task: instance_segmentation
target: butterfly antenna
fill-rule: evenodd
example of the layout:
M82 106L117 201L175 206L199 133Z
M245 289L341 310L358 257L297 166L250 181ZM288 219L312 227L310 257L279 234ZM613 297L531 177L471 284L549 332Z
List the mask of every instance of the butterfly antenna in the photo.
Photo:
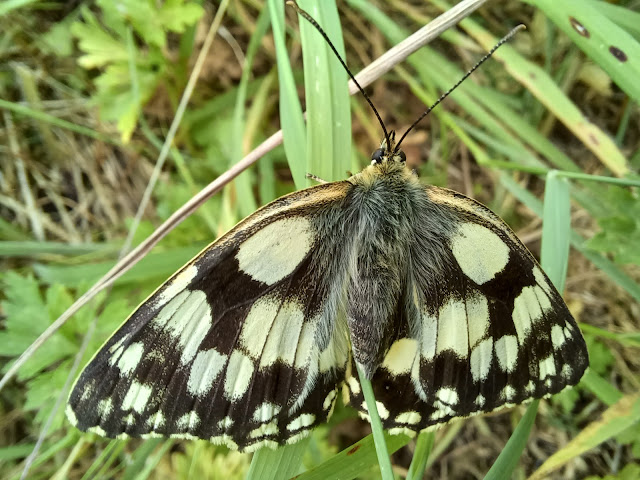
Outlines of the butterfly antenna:
M514 28L505 36L481 59L451 88L441 95L433 105L432 105L407 129L398 142L395 147L394 152L395 154L399 149L400 145L410 131L426 116L461 84L477 69L489 58L490 58L497 49L513 37L518 32L521 30L526 29L525 25L521 24Z
M288 0L286 3L294 8L296 12L308 21L323 37L352 80L358 88L368 103L375 114L383 130L386 141L387 148L391 148L390 138L389 134L379 113L369 97L350 71L345 62L325 32L313 17L304 10L300 8L294 0Z

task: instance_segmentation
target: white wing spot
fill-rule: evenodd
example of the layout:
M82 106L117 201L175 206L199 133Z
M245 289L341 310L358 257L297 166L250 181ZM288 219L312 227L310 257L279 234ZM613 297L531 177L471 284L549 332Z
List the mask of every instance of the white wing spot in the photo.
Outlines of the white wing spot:
M224 385L224 392L227 399L232 401L240 399L247 391L254 372L254 365L250 358L244 355L239 350L234 350L231 356L227 367Z
M489 324L489 311L487 298L479 292L475 292L475 293L466 298L466 311L469 335L469 345L473 346L483 338L484 338L487 333Z
M278 309L280 304L279 300L270 296L264 296L255 301L245 319L240 336L240 341L245 350L256 360L261 356L264 349L268 334L278 313Z
M491 338L487 338L478 344L473 350L470 357L470 363L471 371L474 382L477 382L481 380L486 380L491 364L493 353L493 341Z
M280 406L270 402L264 402L256 408L254 412L252 417L252 421L263 423L269 422L271 420L279 413L281 409Z
M512 315L518 338L523 344L530 333L532 325L543 318L545 312L551 309L551 304L546 294L538 285L524 287L514 302L514 307Z
M562 327L556 324L552 326L551 332L551 336L552 342L554 349L558 349L562 347L566 340Z
M439 389L436 394L436 397L442 402L449 405L455 405L458 403L459 399L458 393L453 389L444 387Z
M105 418L110 416L113 411L113 400L110 398L106 398L99 401L97 406L97 410L101 418Z
M315 338L317 326L317 318L309 319L303 323L297 345L294 362L294 368L303 368L307 366L311 360L311 354L313 347L315 344Z
M258 230L249 238L241 244L236 256L241 270L257 281L272 285L286 277L295 270L311 249L314 238L312 225L306 217L296 216L278 220Z
M515 369L518 357L518 341L516 337L512 335L506 335L494 342L496 357L500 367L504 371L510 373Z
M127 410L132 409L138 413L142 413L147 405L152 392L152 387L147 385L142 384L136 381L133 381L130 386L129 390L128 390L122 403L122 410Z
M481 408L485 405L486 401L485 397L481 394L479 394L474 401L475 405Z
M124 419L124 423L129 427L130 427L135 424L135 418L133 414L128 414Z
M93 381L90 383L88 383L84 386L82 394L80 400L80 402L84 402L93 394L95 387L95 385Z
M573 371L570 365L568 364L564 364L562 368L561 373L562 377L568 380L569 379L570 379L573 373Z
M389 410L386 407L382 402L378 401L376 401L376 406L379 417L384 420L388 419L390 414Z
M421 413L414 411L407 411L397 415L395 419L396 423L400 423L412 425L418 424L421 420Z
M218 429L225 431L229 429L233 426L235 422L231 417L227 416L223 418L224 419L218 421L217 424Z
M68 420L74 426L76 426L78 422L75 413L72 408L71 405L67 405L65 412Z
M506 399L504 400L509 401L515 398L517 392L516 392L515 388L509 385L506 385L500 394L500 397Z
M267 424L264 424L253 430L249 434L249 438L258 438L266 436L278 434L279 430L277 425L275 421Z
M441 419L447 416L455 416L456 412L448 405L446 405L440 402L436 401L434 404L434 406L437 410L433 412L430 417L432 421L436 421Z
M177 428L181 431L185 430L188 431L192 431L196 429L200 422L200 418L195 411L193 411L183 415L177 420L176 424Z
M355 377L351 376L347 379L347 382L351 391L354 396L359 394L361 391L359 383Z
M201 344L212 325L212 314L205 293L199 290L189 291L185 290L178 294L162 308L153 322L156 327L165 331L178 340L179 347L182 351L180 364L184 365L190 362L196 354Z
M525 390L529 395L532 395L535 391L536 387L533 381L534 380L529 380L528 384L526 385Z
M305 438L310 435L311 430L302 430L292 435L286 439L286 444L292 444L296 443L304 438Z
M449 350L455 353L458 357L463 359L467 357L468 351L468 338L467 321L465 305L462 301L451 298L440 308L438 320L437 349L438 354L444 351Z
M452 252L462 271L479 286L491 280L506 266L509 260L509 247L497 234L485 227L474 223L466 222L460 224L457 231L452 238Z
M265 330L264 325L262 328L262 335L267 334L267 339L260 360L260 369L273 365L279 360L286 365L291 366L293 365L304 319L304 313L301 306L297 302L289 301L285 301L280 306L274 321L269 330Z
M313 424L316 418L314 414L304 413L306 414L302 414L291 421L286 427L287 430L292 431L298 430L309 426Z
M136 342L131 344L122 354L117 363L119 369L122 375L128 375L135 370L138 366L144 352L144 344L140 342Z
M556 375L556 368L554 359L553 355L549 355L548 357L542 360L539 364L539 375L540 381L548 377L552 377Z
M434 359L436 351L436 345L438 329L438 319L427 312L423 312L422 317L422 337L421 341L422 345L421 352L423 358L428 361L432 361Z
M398 375L408 373L411 369L413 365L417 351L418 343L415 339L407 338L402 338L393 343L385 357L382 366L393 375Z
M193 396L203 396L207 394L223 369L228 358L226 355L221 354L214 349L199 351L190 368L190 372L187 385L187 389Z
M152 430L157 430L163 427L166 421L164 416L161 411L157 411L157 412L149 417L146 422L147 426Z
M323 405L323 410L327 410L330 409L333 404L334 400L336 396L337 395L336 390L331 390L324 400Z
M94 433L100 436L106 437L107 436L106 431L99 426L94 426L87 429L87 432L92 433Z
M536 283L541 287L547 295L552 296L552 290L548 282L540 268L536 265L533 269L533 272Z
M191 264L175 276L162 291L159 295L154 306L158 308L164 305L187 288L191 282L196 276L198 272L197 267L193 264Z

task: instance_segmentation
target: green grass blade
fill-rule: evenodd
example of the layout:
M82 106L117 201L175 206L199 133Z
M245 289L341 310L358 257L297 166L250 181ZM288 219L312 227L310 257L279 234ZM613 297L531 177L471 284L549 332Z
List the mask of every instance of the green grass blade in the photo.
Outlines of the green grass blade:
M378 459L373 434L366 437L340 452L321 464L298 476L295 480L319 480L332 479L349 480L363 477L364 472L366 472L378 463ZM392 453L409 443L410 439L407 435L391 435L385 434L386 445L389 453Z
M599 419L593 422L576 435L569 443L546 460L541 467L530 476L528 480L541 480L549 478L549 474L577 456L622 433L630 428L634 428L640 421L640 392L625 396L605 411Z
M256 22L256 27L250 39L246 54L241 78L238 87L236 101L234 108L231 146L232 154L232 163L236 163L242 159L245 153L243 149L246 123L245 118L245 106L247 95L247 90L251 74L251 68L254 58L270 24L269 9L263 9ZM252 176L250 171L245 171L233 180L233 185L237 192L236 198L240 217L246 217L255 211L258 206L252 191ZM226 187L225 194L230 189Z
M306 128L291 66L289 62L289 54L285 40L284 3L278 0L268 0L267 4L269 9L276 50L276 57L278 68L280 104L280 115L284 148L296 188L303 188L306 184L306 169L307 149Z
M393 480L393 474L390 460L384 436L384 432L377 408L377 405L371 383L364 375L356 364L360 383L365 400L369 413L370 420L381 476L382 480Z
M502 480L510 478L512 473L518 465L521 454L525 447L536 416L539 400L535 400L527 409L525 414L516 427L513 433L505 446L485 477L485 480Z
M347 74L324 39L309 22L300 17L300 31L303 48L304 71L307 115L307 137L308 154L307 171L329 182L343 178L350 165L351 137L350 106ZM303 0L298 3L315 19L324 30L342 57L345 58L344 47L337 8L334 1Z
M286 445L275 450L268 448L261 449L254 453L250 468L247 476L247 480L283 480L288 479L296 475L299 471L302 457L307 447L310 437L308 437L292 445Z
M606 405L611 406L622 398L623 394L608 381L589 368L581 380L580 385L592 392L596 397Z
M545 271L560 292L564 291L564 285L567 273L570 242L571 225L569 185L567 180L559 176L557 171L550 171L546 178L544 204L541 255L541 262Z
M424 473L435 439L435 434L433 431L421 432L416 440L416 445L406 479L407 480L419 480L424 477Z

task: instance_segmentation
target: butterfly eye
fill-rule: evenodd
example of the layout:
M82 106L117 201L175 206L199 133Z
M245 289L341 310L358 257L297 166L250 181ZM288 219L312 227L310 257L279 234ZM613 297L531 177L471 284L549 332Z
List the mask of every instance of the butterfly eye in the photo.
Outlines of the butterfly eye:
M385 153L385 149L379 148L373 153L371 157L372 161L372 164L381 163Z

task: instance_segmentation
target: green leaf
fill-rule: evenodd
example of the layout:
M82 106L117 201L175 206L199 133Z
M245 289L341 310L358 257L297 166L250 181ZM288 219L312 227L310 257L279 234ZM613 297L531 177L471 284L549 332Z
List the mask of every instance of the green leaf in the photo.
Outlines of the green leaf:
M100 25L93 14L86 7L82 7L82 16L85 22L76 22L71 27L71 32L79 40L79 48L85 53L78 60L79 65L87 69L101 67L116 62L126 62L128 58L128 53L126 47L122 41L115 38L104 29Z
M159 19L164 28L170 31L182 33L188 27L197 23L204 13L204 9L196 3L192 2L186 2L183 0L166 0L163 4L159 11Z

